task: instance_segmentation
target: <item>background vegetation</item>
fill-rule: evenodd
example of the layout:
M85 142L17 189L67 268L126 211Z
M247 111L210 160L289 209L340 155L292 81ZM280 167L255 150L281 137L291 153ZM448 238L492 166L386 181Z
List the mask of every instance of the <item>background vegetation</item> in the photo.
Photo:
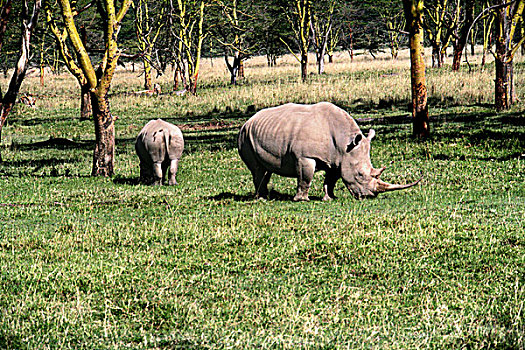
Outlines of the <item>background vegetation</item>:
M307 85L300 82L296 60L285 55L274 68L267 68L265 57L247 60L245 77L232 87L223 60L203 60L200 77L201 87L198 96L166 94L149 96L130 93L142 89L143 79L138 71L120 69L115 76L110 97L113 113L117 116L115 177L90 178L94 140L92 122L80 119L77 82L68 74L49 75L43 88L37 75L27 77L21 91L38 96L35 109L19 103L4 128L0 174L0 348L468 348L523 348L525 330L523 314L525 295L525 133L522 101L506 112L497 113L492 109L493 83L492 63L481 69L479 50L470 73L466 67L454 74L448 67L427 70L432 134L426 142L412 139L409 111L410 92L408 52L402 51L396 61L381 54L375 61L368 55L357 55L351 63L347 53L339 51L322 75L310 76ZM324 100L336 103L357 118L362 130L377 129L371 155L374 166L388 165L384 180L403 183L424 176L417 188L385 194L374 200L355 201L339 181L334 202L322 203L322 174L316 174L309 203L292 203L295 180L272 177L270 200L254 200L251 176L237 155L235 140L238 129L256 110L286 102L312 103ZM181 127L187 142L175 187L149 187L138 184L139 167L132 143L146 121L160 117ZM515 67L518 95L523 96L521 57ZM170 73L156 79L163 89L172 85Z

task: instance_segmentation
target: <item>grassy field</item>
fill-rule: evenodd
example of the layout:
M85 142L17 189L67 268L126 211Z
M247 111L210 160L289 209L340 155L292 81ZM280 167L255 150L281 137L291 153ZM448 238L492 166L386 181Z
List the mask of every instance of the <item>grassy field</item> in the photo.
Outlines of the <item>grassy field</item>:
M110 179L89 177L94 139L92 121L80 121L78 87L68 74L46 76L46 86L40 87L38 77L28 77L22 91L40 96L34 109L19 105L7 121L1 147L4 163L0 165L0 349L200 348L410 349L429 348L476 348L521 349L525 348L525 127L522 101L510 112L496 113L492 108L494 66L478 67L479 57L472 58L473 72L428 69L432 138L423 142L412 139L407 105L410 98L407 52L394 62L383 56L376 60L364 55L350 62L348 56L340 52L323 76L311 75L308 84L299 83L299 66L287 56L274 68L266 68L263 57L246 62L246 78L236 87L229 86L226 68L221 60L203 62L199 96L137 96L128 93L143 89L140 74L122 70L116 74L112 90L112 110L117 117L116 175ZM296 180L273 176L270 200L254 200L251 176L239 157L234 143L238 128L258 109L287 102L311 103L326 100L337 104L357 118L363 132L373 127L378 133L372 144L372 163L376 166L389 165L383 176L386 181L404 183L425 176L417 188L380 195L377 199L355 201L338 181L335 201L321 202L323 174L316 174L308 203L292 203ZM186 144L175 187L151 187L138 184L139 167L133 146L137 133L148 120L161 117L182 127ZM519 97L525 97L524 66L521 62L515 68ZM165 92L170 91L170 75L157 78Z

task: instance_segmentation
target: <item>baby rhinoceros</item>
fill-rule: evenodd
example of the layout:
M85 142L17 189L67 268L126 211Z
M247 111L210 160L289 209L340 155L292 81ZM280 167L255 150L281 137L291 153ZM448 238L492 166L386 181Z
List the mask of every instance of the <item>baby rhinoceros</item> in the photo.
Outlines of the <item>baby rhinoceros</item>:
M287 104L259 111L244 124L238 136L238 148L240 156L252 173L256 195L263 197L268 194L267 185L273 172L282 176L297 178L297 192L294 201L309 200L308 193L315 171L322 170L326 172L324 183L324 201L334 198L334 188L339 177L355 198L373 197L382 192L403 189L416 185L419 181L404 185L390 184L378 179L384 169L373 169L370 158L370 143L375 134L374 130L370 130L368 137L364 136L353 118L345 111L330 103L322 102L312 105Z
M140 132L136 140L135 147L136 152L140 160L140 181L147 184L161 185L168 171L168 185L176 185L176 174L179 160L181 157L184 147L184 140L181 130L176 126L160 119L149 121Z

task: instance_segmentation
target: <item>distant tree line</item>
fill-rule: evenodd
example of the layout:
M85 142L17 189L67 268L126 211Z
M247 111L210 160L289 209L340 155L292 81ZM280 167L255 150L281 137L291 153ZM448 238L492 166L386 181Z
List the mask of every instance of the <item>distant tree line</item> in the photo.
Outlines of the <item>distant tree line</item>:
M452 70L459 70L469 45L482 44L484 58L490 51L495 57L495 107L499 110L508 109L516 100L513 73L513 58L525 39L523 21L524 0L271 0L266 1L242 0L0 0L0 69L6 76L11 68L15 68L8 90L4 93L0 89L0 133L13 104L29 64L40 69L41 81L45 85L45 67L57 73L66 68L77 79L81 98L81 117L94 119L96 140L92 175L111 175L113 171L114 143L114 120L109 109L108 94L117 63L141 62L146 90L153 90L153 72L163 74L173 67L173 89L197 94L200 62L203 57L223 57L233 85L244 77L244 62L254 55L265 55L269 67L276 65L280 56L291 52L299 63L301 80L308 81L308 53L315 53L318 74L324 74L325 59L331 62L335 51L346 52L352 61L357 49L375 58L378 52L388 52L396 60L400 47L411 47L412 108L415 137L429 136L427 96L423 52L425 46L432 48L432 66L442 68L446 56L451 54L453 58Z

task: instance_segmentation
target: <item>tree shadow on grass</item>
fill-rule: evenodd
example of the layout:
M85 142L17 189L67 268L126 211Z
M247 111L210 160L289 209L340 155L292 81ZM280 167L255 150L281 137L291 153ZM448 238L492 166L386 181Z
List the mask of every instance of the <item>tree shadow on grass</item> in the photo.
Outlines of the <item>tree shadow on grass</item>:
M34 166L38 169L48 166L53 166L69 164L77 163L82 160L76 159L61 159L52 157L54 158L50 158L35 160L27 160L7 161L3 161L0 166L11 167Z
M117 174L112 178L113 183L122 185L126 185L135 186L143 184L140 180L140 179L141 178L137 177L124 176Z
M75 148L76 149L81 149L85 150L94 148L95 141L75 141L70 139L64 138L56 138L50 137L48 140L30 143L24 144L15 143L11 146L15 148L26 151L37 150L45 148L51 148L58 149L62 150Z
M432 160L452 161L450 160L459 161L464 161L468 159L474 159L482 161L496 161L500 162L513 160L521 158L525 158L525 148L523 152L516 152L503 155L499 157L495 156L487 157L488 156L482 157L468 157L464 155L454 156L456 155L449 155L441 153L436 154L432 156Z

